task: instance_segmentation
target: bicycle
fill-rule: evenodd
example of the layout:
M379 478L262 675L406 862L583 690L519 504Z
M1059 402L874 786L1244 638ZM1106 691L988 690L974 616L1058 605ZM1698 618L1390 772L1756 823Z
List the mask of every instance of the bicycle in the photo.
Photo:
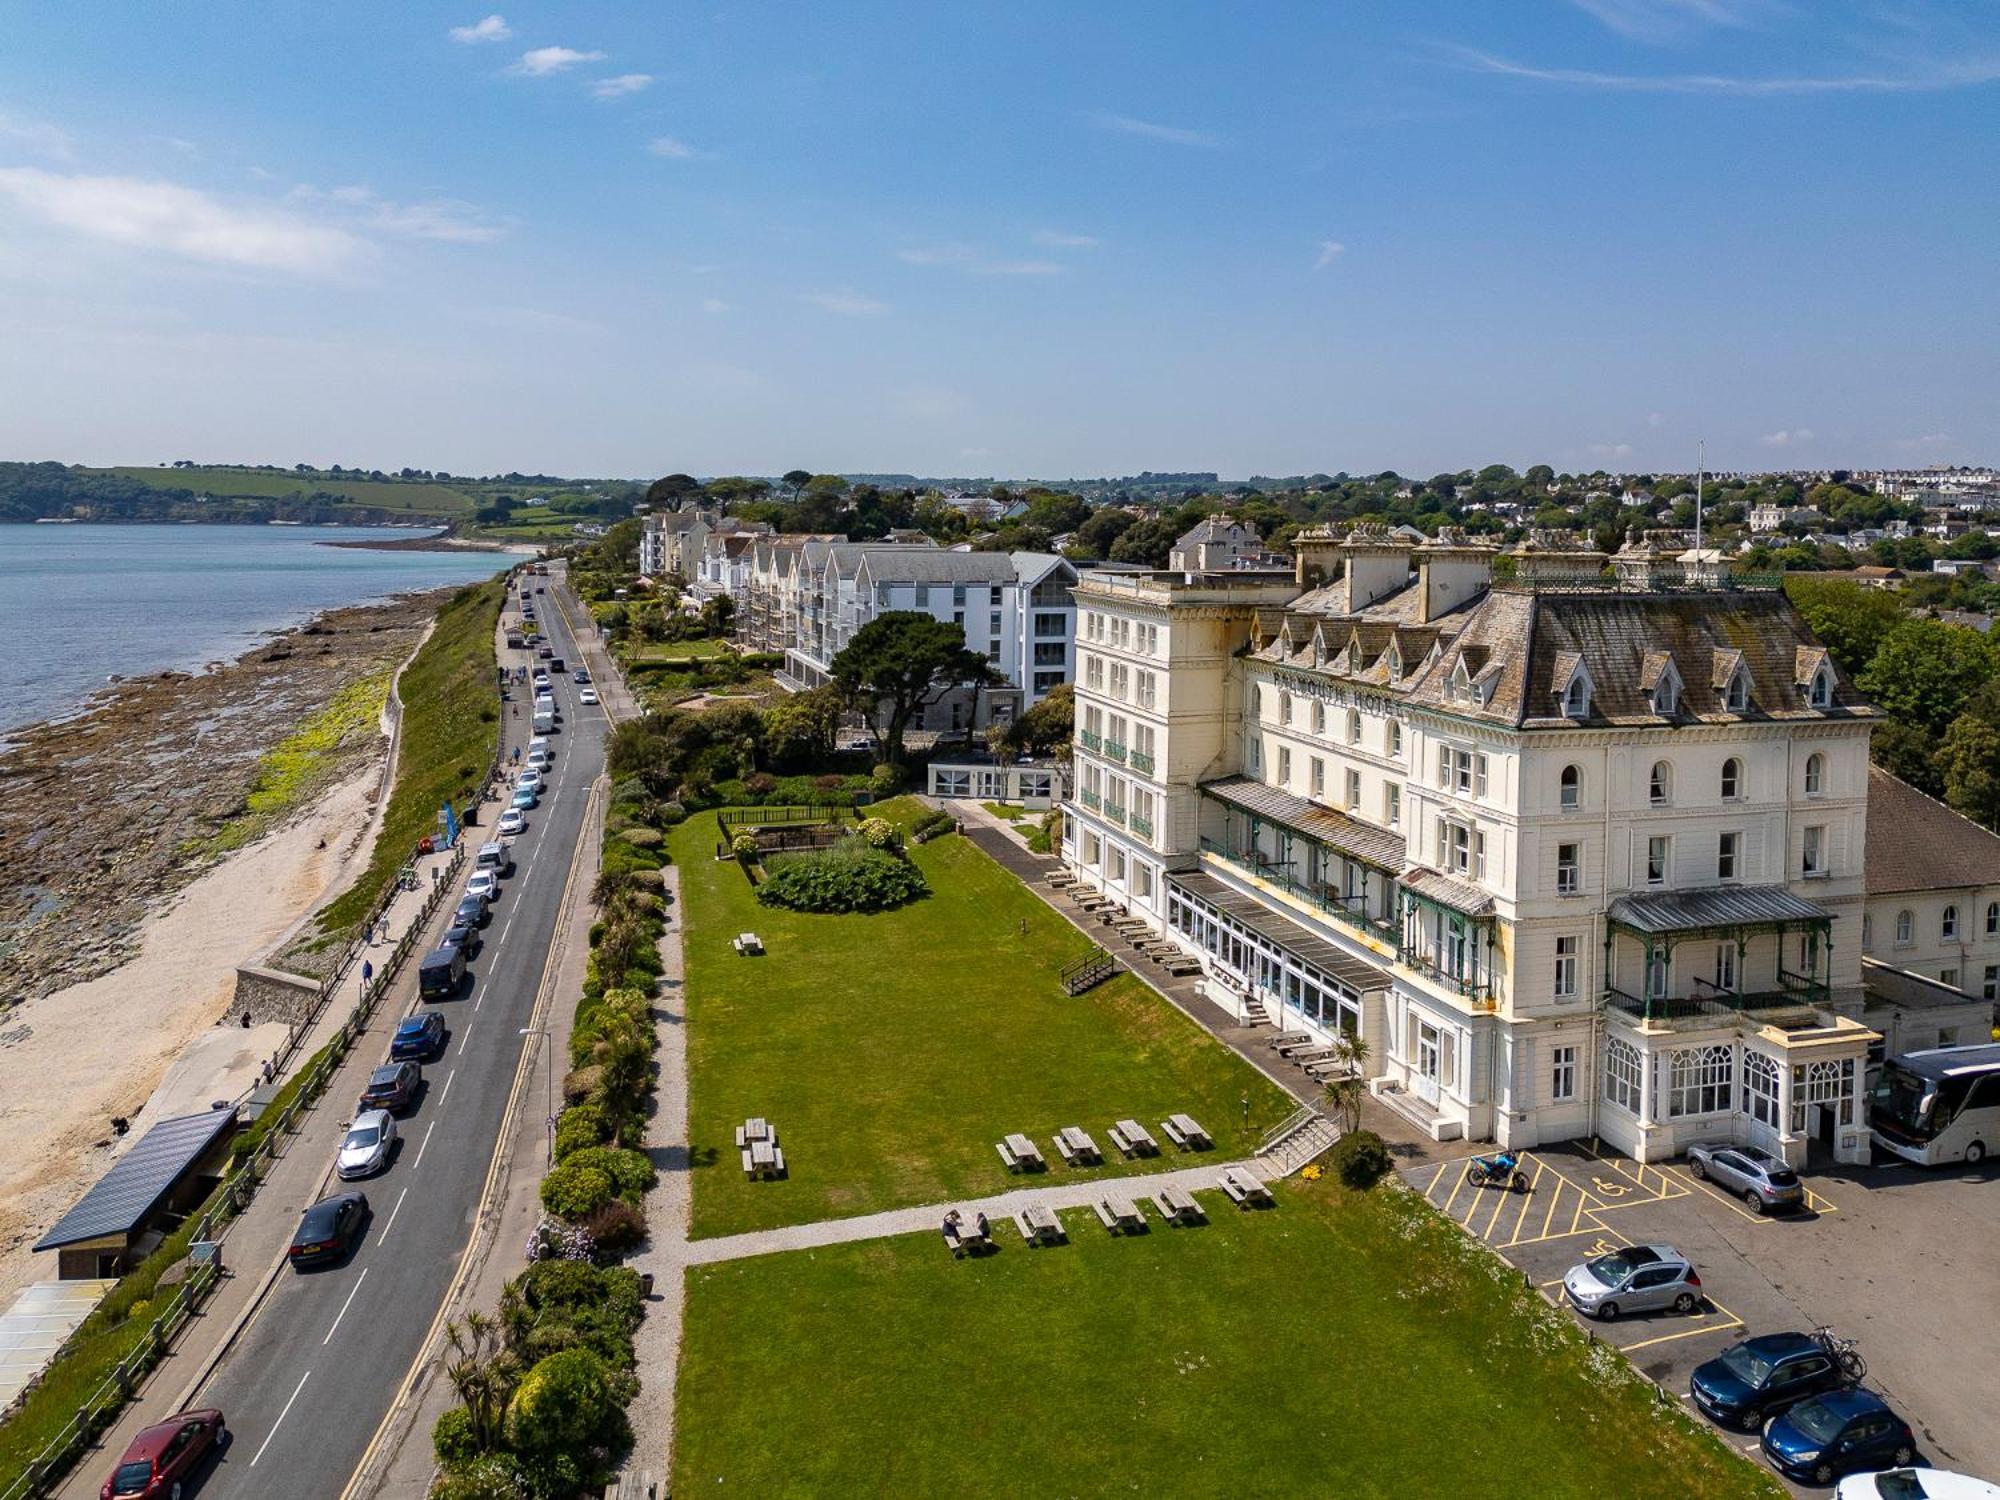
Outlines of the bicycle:
M1837 1364L1844 1378L1857 1385L1866 1375L1866 1364L1857 1347L1857 1339L1836 1336L1829 1326L1815 1328L1813 1338Z

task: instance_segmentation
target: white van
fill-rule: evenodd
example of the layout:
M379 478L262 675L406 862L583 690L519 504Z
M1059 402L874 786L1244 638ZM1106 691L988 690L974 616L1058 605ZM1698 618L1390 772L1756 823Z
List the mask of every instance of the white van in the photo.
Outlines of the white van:
M537 735L545 735L553 732L555 728L555 719L553 708L537 707L534 714L533 727Z
M477 869L491 871L495 876L506 877L513 873L514 866L510 845L504 841L494 841L483 844L477 852L475 863Z

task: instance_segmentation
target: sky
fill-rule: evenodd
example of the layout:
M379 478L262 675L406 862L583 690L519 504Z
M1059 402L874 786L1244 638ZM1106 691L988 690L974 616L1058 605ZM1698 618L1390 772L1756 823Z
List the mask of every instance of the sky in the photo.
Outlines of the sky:
M1621 471L1714 468L1894 466L2000 460L2000 6L1985 0L1359 0L1256 4L625 3L33 4L15 3L0 48L0 458L145 463L182 459L611 476L818 471L1061 478L1187 469L1249 474L1447 470L1496 462Z

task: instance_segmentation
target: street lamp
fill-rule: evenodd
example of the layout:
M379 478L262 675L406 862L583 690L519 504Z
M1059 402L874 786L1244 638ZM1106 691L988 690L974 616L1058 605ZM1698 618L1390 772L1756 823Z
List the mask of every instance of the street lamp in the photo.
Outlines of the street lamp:
M547 1114L546 1118L547 1146L547 1164L553 1165L553 1148L556 1125L553 1090L553 1044L551 1031L545 1027L520 1028L518 1034L523 1037L540 1037L546 1040L545 1057L547 1085Z

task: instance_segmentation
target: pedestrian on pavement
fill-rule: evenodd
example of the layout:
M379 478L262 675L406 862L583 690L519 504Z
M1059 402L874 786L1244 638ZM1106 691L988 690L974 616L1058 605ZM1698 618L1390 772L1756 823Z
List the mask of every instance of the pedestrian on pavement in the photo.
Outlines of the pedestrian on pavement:
M372 979L374 971L370 961L364 960L361 969L361 979L364 989Z

